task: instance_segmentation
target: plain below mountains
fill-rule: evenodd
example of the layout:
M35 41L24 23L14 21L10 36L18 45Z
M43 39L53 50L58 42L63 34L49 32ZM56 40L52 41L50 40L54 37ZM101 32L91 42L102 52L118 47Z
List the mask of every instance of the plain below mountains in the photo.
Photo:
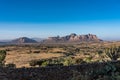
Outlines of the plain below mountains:
M69 42L67 43L76 42L96 42L103 41L96 36L97 35L90 34L82 35L78 35L74 33L71 34L66 36L60 37L61 36L51 37L47 38L49 39L35 38L21 37L10 41L6 43L41 43L39 42L44 43L64 43Z

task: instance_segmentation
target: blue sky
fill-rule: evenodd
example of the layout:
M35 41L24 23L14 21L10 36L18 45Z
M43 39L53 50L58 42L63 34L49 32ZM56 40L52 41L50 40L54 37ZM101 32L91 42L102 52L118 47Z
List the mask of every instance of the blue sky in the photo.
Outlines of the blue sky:
M90 33L95 34L99 37L103 39L119 39L120 33L120 1L118 0L0 0L0 39L11 39L24 36L31 37L38 37L45 38L49 36L54 36L58 35L62 36L67 35L71 33L83 34L87 34Z

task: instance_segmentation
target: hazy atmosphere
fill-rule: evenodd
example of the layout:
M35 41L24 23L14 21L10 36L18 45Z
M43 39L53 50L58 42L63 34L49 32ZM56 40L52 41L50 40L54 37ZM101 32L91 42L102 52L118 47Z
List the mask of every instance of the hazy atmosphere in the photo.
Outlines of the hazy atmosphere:
M12 39L25 36L28 37L32 38L35 37L42 38L46 38L50 36L55 36L59 35L62 36L67 35L72 33L81 34L87 34L89 33L97 35L98 37L103 39L104 40L120 40L119 36L120 32L120 7L120 1L118 0L0 0L0 29L0 40L8 39Z

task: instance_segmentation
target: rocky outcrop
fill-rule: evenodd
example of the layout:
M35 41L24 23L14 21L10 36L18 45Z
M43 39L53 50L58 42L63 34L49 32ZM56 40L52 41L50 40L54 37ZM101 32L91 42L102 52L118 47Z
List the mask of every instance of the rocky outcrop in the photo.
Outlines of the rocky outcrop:
M26 37L22 37L11 41L11 43L36 43L38 42L34 40Z
M82 35L78 35L74 33L71 34L63 37L56 36L58 37L50 37L46 40L43 42L85 42L83 41L88 42L93 41L94 42L103 41L99 39L98 38L97 36L92 34Z

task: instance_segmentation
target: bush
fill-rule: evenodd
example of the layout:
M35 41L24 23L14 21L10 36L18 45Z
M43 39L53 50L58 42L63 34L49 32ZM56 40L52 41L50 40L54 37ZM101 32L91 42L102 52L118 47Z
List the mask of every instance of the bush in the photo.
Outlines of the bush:
M38 51L36 50L37 51L33 51L33 53L40 53L39 49Z
M75 54L71 52L64 52L63 54L66 56L73 56Z
M80 64L87 63L82 59L79 58L75 59L75 64Z
M29 65L32 66L36 66L37 65L37 61L35 60L33 60L29 62Z
M110 47L112 48L107 48L105 51L106 56L112 60L113 61L117 60L120 56L120 47Z
M6 56L6 51L4 50L0 50L0 66L3 66L4 64L4 60Z
M85 61L89 63L92 62L92 58L94 57L90 56L88 57L87 58L86 56Z
M63 63L64 65L65 66L69 66L75 64L75 60L74 60L70 57L66 58L65 58Z
M43 63L42 61L41 67L44 67L48 66L49 62L45 61Z
M16 65L12 63L4 65L9 68L16 68Z
M47 61L44 59L40 60L33 60L29 62L29 65L35 67L33 66L37 66L35 65L41 66L45 64L43 63Z
M88 71L87 70L84 74L78 71L74 70L73 70L72 74L73 72L73 76L71 77L72 78L67 80L120 80L120 71L119 73L116 67L114 67L116 66L108 62L103 68L99 69L96 70L96 69Z
M58 66L63 66L63 64L61 63L59 64L49 64L46 66L55 66L60 67Z

